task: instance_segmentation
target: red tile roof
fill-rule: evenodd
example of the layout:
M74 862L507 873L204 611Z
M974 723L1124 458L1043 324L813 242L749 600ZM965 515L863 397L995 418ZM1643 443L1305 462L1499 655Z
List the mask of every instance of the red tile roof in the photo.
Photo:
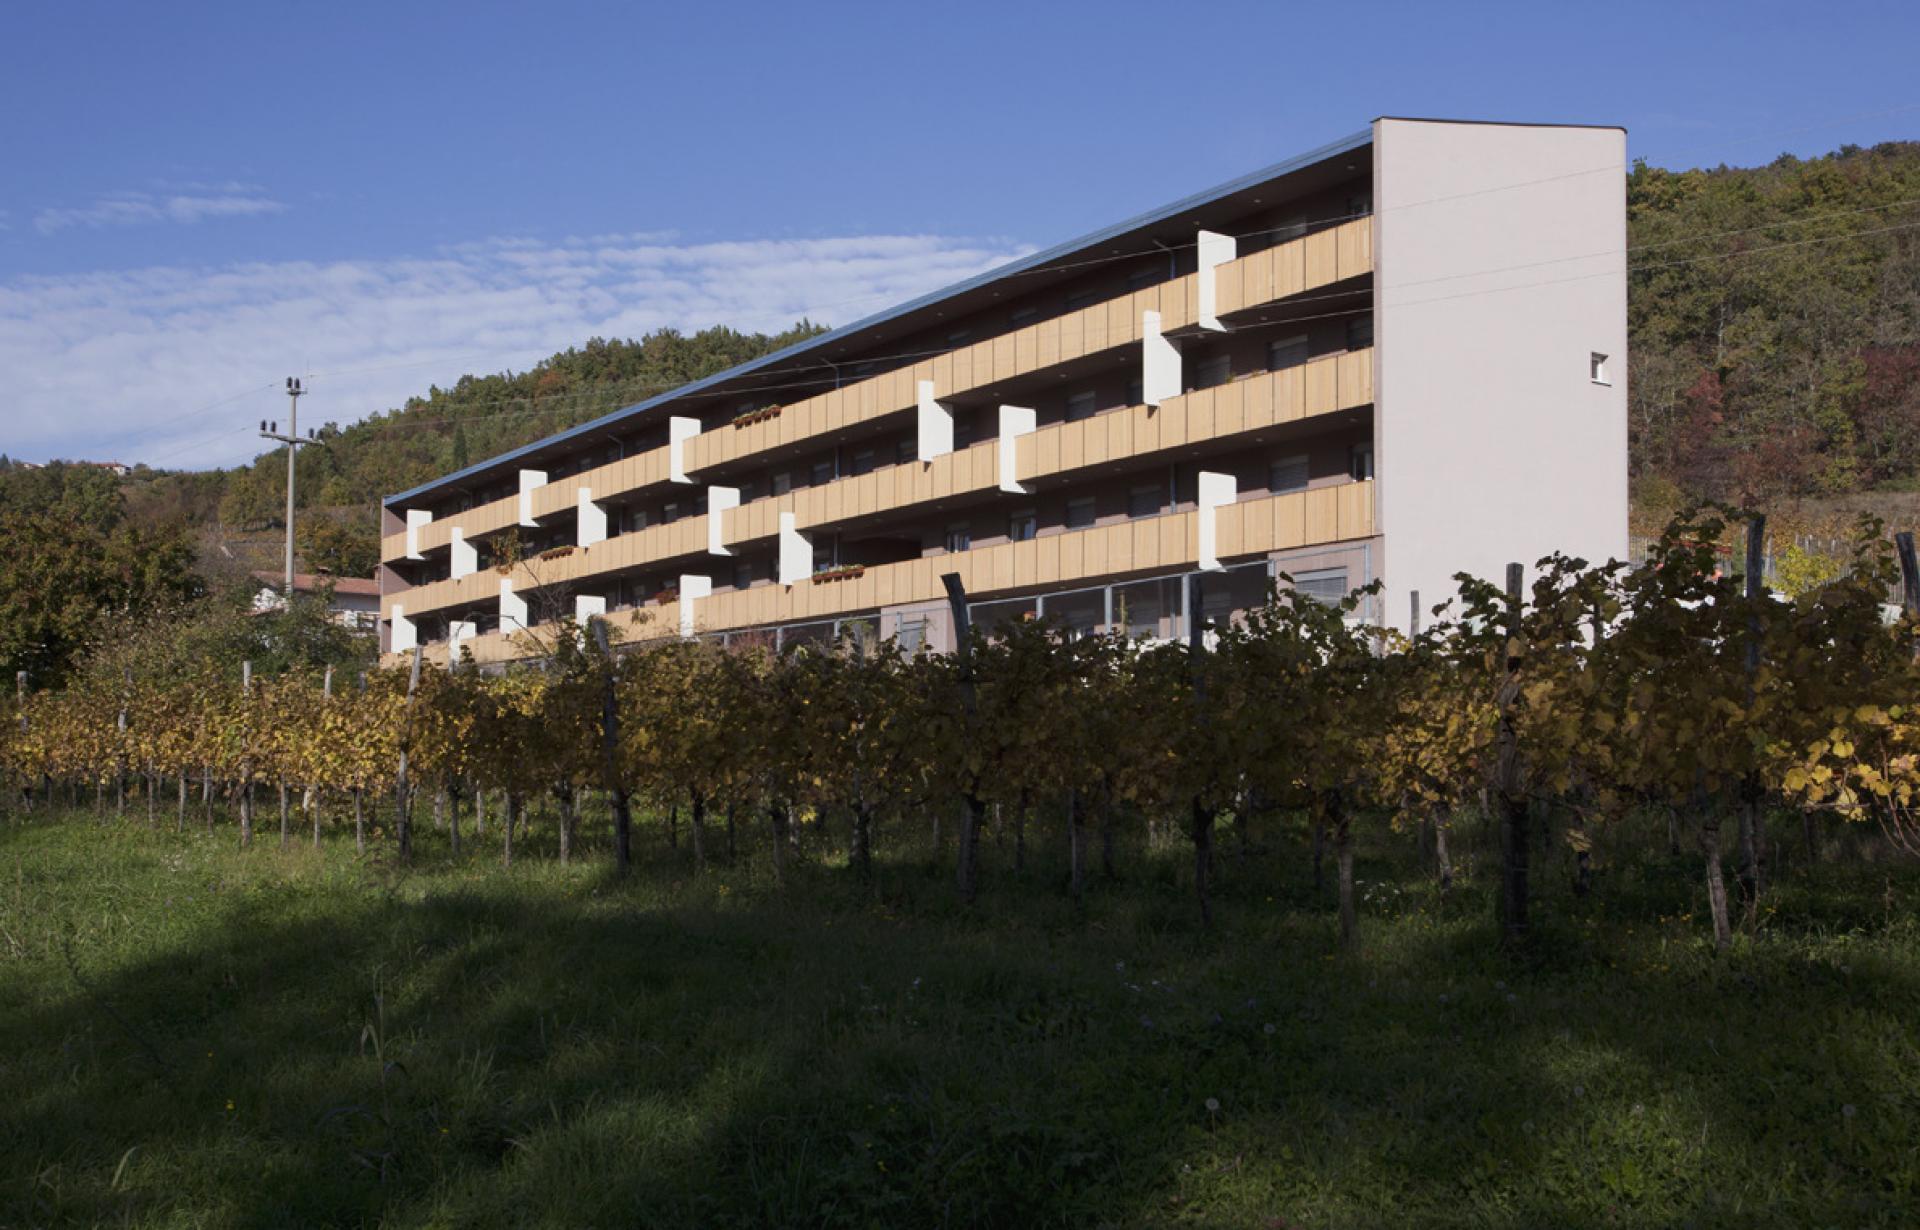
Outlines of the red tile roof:
M353 577L335 577L324 574L296 573L294 577L295 592L313 592L325 585L330 584L336 596L379 596L379 585L376 579ZM254 571L252 576L264 584L279 588L284 582L284 574L280 572Z

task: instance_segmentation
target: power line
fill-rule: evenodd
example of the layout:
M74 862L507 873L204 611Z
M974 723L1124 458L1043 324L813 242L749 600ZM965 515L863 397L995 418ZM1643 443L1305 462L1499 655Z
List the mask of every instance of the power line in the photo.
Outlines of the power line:
M1920 227L1920 221L1879 228L1763 246L1727 253L1712 253L1668 261L1628 266L1623 275L1753 255L1785 249L1905 231ZM1508 266L1487 268L1399 283L1396 289L1527 270L1557 264L1623 254L1641 249L1632 247ZM1479 288L1456 294L1409 300L1384 306L1413 306L1623 274L1620 269L1609 269L1563 278L1526 282L1504 287ZM408 420L409 427L443 426L510 418L533 417L550 411L538 405L526 411L468 415L434 420ZM831 373L773 384L760 385L741 393L763 394L815 388L835 379ZM1351 316L1351 310L1289 316L1279 321L1237 326L1235 332ZM1355 289L1310 295L1293 296L1279 302L1288 307L1349 299L1366 292ZM868 357L860 362L911 361L950 353L947 347ZM607 391L592 390L560 396L556 400L582 401L608 398ZM541 399L517 398L477 404L518 404ZM651 386L663 392L682 386ZM1730 234L1765 228L1747 228Z

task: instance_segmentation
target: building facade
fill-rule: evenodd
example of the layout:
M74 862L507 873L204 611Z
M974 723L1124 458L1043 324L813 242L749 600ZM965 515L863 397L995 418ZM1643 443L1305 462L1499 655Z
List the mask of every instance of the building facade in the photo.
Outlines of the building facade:
M293 589L296 595L310 596L326 595L328 613L335 622L357 631L370 632L376 630L382 605L378 579L303 573L295 573ZM251 607L255 615L285 610L284 574L270 571L255 571L251 575L258 584Z
M1627 553L1624 131L1611 128L1382 119L1354 136L386 499L380 576L382 649L492 662L535 653L564 617L602 616L627 641L674 635L820 641L856 625L909 646L951 646L941 575L959 573L981 624L1040 615L1082 629L1177 637L1186 627L1184 576L1201 569L1207 619L1258 603L1274 576L1326 598L1379 579L1384 589L1358 616L1404 629L1412 610L1450 597L1458 571L1490 577L1556 550L1599 560Z

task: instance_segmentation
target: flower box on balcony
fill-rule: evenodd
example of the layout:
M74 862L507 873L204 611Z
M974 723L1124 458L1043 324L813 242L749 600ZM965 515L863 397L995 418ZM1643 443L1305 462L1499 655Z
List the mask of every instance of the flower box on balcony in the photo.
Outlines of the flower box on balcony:
M864 574L866 567L862 565L846 565L823 570L814 574L812 579L816 582L829 582L856 578Z
M654 596L653 601L655 605L666 605L676 602L679 596L676 588L668 588L660 591Z
M783 406L771 406L743 413L732 420L732 426L736 428L744 428L776 418L782 413Z

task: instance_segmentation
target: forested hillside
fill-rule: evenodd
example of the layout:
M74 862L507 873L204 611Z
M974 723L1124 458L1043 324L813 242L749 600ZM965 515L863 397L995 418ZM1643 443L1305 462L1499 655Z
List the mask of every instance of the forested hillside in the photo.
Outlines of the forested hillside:
M1638 164L1629 178L1632 457L1641 502L1672 503L1684 494L1765 501L1920 488L1920 143L1903 142L1841 151L1812 161L1784 157L1763 168L1673 172Z
M312 565L362 576L373 568L378 498L759 356L823 331L805 320L781 334L744 333L720 326L689 335L668 328L636 340L594 339L546 359L525 372L463 377L450 388L433 387L400 408L345 427L329 423L319 431L327 446L300 451L298 488L301 508L315 511L302 546ZM228 534L279 527L283 516L286 462L283 448L260 455L250 467L202 474L135 475L128 488L134 512L153 520L182 519L203 527L217 522Z

